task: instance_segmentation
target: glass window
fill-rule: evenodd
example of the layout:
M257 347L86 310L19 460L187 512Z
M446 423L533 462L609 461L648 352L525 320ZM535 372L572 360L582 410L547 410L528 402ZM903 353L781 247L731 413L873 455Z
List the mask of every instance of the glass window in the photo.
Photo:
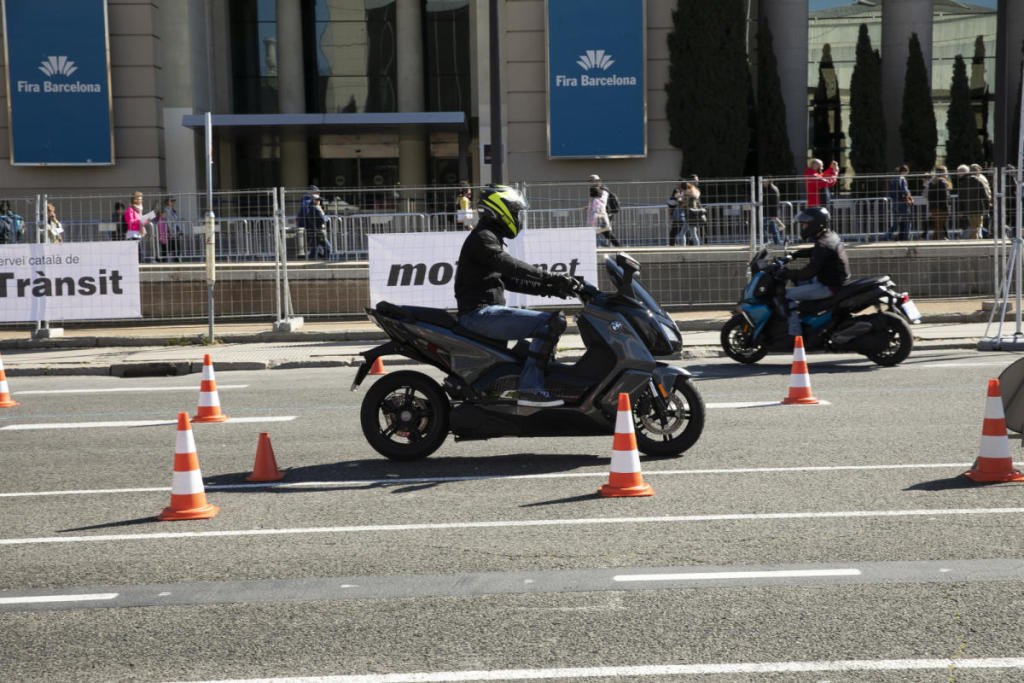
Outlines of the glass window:
M468 114L471 110L469 30L469 0L423 0L424 66L426 111L463 111Z
M395 33L396 5L395 0L312 0L312 19L304 36L307 82L307 111L320 113L397 112L397 66Z
M230 11L231 22L234 110L239 113L274 113L278 112L277 91L277 71L276 6L275 0L232 0Z

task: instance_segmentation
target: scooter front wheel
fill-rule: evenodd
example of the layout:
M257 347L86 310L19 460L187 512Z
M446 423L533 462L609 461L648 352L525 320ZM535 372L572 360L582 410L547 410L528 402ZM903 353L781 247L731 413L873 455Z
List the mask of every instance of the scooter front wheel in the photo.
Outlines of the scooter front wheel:
M722 328L720 338L721 345L724 351L731 359L744 364L753 364L762 359L768 352L767 346L763 344L754 344L753 339L753 327L743 315L736 314Z
M443 391L432 378L415 371L400 371L385 375L376 381L367 392L362 403L360 416L363 433L370 445L390 460L410 461L427 457L439 448L448 435L450 403Z
M654 396L649 389L633 401L634 424L638 450L647 455L657 457L674 457L680 455L695 444L703 431L705 419L705 405L702 397L691 381L684 377L678 377L673 386L668 389L668 397Z

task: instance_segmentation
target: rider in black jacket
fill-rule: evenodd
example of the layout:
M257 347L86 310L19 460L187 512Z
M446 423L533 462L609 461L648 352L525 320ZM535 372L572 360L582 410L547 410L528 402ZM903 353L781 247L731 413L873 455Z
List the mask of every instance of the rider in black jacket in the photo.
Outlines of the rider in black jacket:
M549 313L505 306L504 291L567 298L579 291L580 283L568 275L550 273L513 257L505 251L504 239L516 237L522 228L520 212L527 207L526 199L516 190L507 186L489 186L482 191L478 205L481 215L479 222L466 238L460 253L454 282L460 325L471 332L492 338L509 340L531 338L528 355L519 378L518 405L536 407L551 407L564 404L561 399L552 398L544 388L544 372L566 324L565 317L561 312Z
M781 269L779 277L794 281L795 285L786 290L786 297L789 302L789 335L796 336L802 333L797 305L799 301L829 298L850 278L849 262L841 238L829 229L830 217L827 209L820 207L809 207L800 213L796 219L803 240L815 239L813 247L798 250L793 254L795 258L809 257L809 263L801 269Z

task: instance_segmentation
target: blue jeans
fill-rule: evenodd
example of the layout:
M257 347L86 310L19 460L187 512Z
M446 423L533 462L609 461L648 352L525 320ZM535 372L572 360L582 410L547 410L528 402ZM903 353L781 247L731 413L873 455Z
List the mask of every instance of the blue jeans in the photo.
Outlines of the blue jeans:
M898 232L898 241L906 241L910 239L911 224L910 215L910 207L906 204L901 202L893 210L893 218L894 222L888 230L887 237L891 240L893 234Z
M531 338L529 350L534 353L539 353L544 343L543 337L548 333L549 313L496 305L491 305L459 316L459 324L471 332L494 339L513 340ZM544 387L544 373L533 356L527 356L519 380L519 393L543 391Z
M313 240L309 246L308 258L311 259L321 258L329 260L333 254L333 247L329 240L325 237L320 237Z
M765 216L763 220L763 225L766 236L770 238L773 243L777 245L782 243L782 241L778 229L776 218Z
M832 297L832 290L827 286L819 282L816 276L807 281L803 281L787 289L785 295L789 303L788 331L790 335L795 336L802 334L800 315L797 305L800 301L824 299Z

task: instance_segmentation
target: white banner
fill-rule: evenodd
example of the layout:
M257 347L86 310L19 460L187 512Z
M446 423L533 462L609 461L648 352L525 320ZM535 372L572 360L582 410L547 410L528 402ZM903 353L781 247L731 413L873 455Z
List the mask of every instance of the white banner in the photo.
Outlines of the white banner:
M468 232L380 234L368 236L370 286L370 301L373 306L383 300L400 305L412 305L451 309L457 308L454 293L454 277L458 256ZM516 258L551 272L582 276L591 282L597 283L597 269L593 228L555 228L524 231L517 239L507 241L509 253ZM561 299L505 292L507 304L513 306L558 305Z
M50 244L0 245L0 322L52 320L68 320L141 317L138 262L138 243L132 241Z

